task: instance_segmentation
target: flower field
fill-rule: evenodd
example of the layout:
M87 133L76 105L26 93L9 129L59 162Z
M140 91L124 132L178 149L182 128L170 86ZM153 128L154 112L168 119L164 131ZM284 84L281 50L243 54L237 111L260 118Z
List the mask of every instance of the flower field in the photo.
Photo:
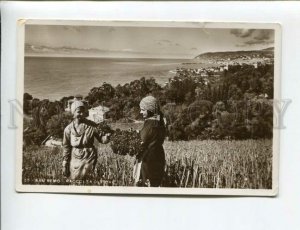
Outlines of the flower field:
M166 162L165 175L162 186L169 187L226 188L257 189L272 189L272 140L266 139L256 140L231 141L227 140L183 141L165 141L164 146L166 157ZM122 186L133 186L132 171L135 158L128 155L122 156L113 153L109 143L106 145L98 144L99 153L95 173L89 178L83 181L71 181L62 176L62 149L36 146L31 146L23 150L23 184L47 184L70 185L74 186L79 185Z

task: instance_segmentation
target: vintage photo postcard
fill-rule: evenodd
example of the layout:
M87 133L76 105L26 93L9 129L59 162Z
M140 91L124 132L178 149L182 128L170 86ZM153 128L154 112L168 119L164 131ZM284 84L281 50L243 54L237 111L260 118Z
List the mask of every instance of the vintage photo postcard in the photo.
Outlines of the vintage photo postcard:
M135 21L74 21L52 20L18 20L18 90L17 103L23 112L22 116L16 114L17 137L16 188L18 192L98 193L116 194L218 195L276 196L278 190L279 131L274 103L280 100L281 31L280 24L246 23Z

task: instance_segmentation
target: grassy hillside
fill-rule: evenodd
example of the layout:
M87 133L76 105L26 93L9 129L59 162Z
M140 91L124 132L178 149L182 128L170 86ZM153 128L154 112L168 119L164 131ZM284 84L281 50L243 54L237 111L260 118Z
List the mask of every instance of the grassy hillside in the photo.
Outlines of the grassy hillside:
M238 51L218 52L209 52L201 54L195 57L197 59L203 59L201 60L210 59L216 59L214 60L221 59L228 59L228 58L232 59L236 59L242 57L257 58L261 58L266 57L273 58L274 56L274 47L270 47L270 48L260 50L242 51Z

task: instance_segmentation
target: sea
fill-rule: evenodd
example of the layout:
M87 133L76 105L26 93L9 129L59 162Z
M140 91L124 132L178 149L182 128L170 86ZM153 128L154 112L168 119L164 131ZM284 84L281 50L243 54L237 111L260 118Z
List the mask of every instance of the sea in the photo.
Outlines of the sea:
M25 57L24 91L30 94L35 98L43 99L58 100L65 96L70 96L78 94L86 96L93 87L99 87L105 82L115 86L119 84L123 85L132 81L143 77L148 78L153 77L159 85L164 85L169 79L174 76L176 68L180 67L192 60L184 59L160 59L130 58L85 58L63 57Z

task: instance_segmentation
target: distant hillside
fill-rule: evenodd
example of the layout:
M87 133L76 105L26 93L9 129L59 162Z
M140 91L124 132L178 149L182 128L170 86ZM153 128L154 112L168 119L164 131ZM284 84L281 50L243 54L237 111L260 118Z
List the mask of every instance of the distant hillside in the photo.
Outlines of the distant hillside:
M262 49L264 51L270 51L274 52L274 47L268 47L270 48Z
M35 55L72 55L77 54L82 55L87 54L85 55L94 54L103 53L107 52L105 53L109 52L105 50L93 49L91 48L81 49L74 47L52 47L40 45L35 45L25 44L25 55L30 55L28 56Z
M157 58L164 59L162 58L171 59L186 59L184 58L180 58L175 56L175 57L169 54L157 56L159 55L152 53L136 51L129 49L115 49L117 50L109 49L87 48L80 48L69 46L54 47L52 46L39 45L25 44L25 56L32 57L32 56L41 57L85 57L90 58L88 57L99 58Z
M195 57L195 59L200 59L205 60L212 59L216 60L217 59L229 59L248 58L264 58L262 57L270 58L274 58L274 47L269 47L271 48L268 48L260 50L242 51L214 52L209 52L201 54Z

